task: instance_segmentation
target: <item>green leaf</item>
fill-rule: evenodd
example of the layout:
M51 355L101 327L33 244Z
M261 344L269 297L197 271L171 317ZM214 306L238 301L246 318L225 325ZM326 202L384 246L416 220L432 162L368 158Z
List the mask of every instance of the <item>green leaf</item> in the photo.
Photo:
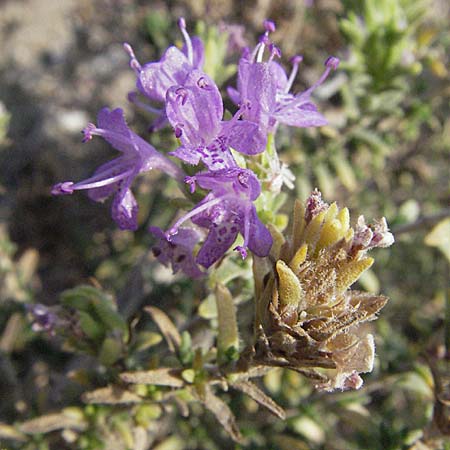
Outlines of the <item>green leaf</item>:
M105 334L105 330L103 326L88 313L84 311L78 311L79 321L81 327L83 332L85 333L87 337L95 341L100 340Z
M99 355L99 359L102 364L106 366L109 366L115 363L122 356L123 352L121 342L117 339L110 337L104 338L104 340L100 349Z
M94 309L100 320L104 323L107 328L112 331L119 330L122 334L125 340L128 338L128 329L127 324L123 317L115 310L115 305L110 297L103 295L96 298L92 299L92 305Z

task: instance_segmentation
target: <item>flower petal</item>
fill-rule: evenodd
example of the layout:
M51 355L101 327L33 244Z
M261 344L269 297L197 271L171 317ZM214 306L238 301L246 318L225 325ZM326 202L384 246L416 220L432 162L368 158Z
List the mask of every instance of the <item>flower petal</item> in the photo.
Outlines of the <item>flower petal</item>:
M161 263L166 266L171 263L174 274L181 269L186 275L192 278L198 278L204 275L197 265L192 254L194 248L201 238L201 234L198 230L191 228L179 228L177 234L172 236L169 242L165 233L159 227L150 227L149 230L158 240L152 248L154 254Z
M316 127L326 125L328 122L324 116L319 112L314 104L310 102L298 105L291 107L284 107L282 111L278 112L273 115L277 121L286 125L300 127Z
M138 206L136 200L129 187L133 178L131 176L127 183L123 183L118 189L112 203L112 207L111 212L113 218L121 230L136 230L138 226L137 222Z
M241 153L248 155L253 155L261 153L265 150L267 143L267 135L263 133L258 124L247 120L239 120L231 123L227 122L222 122L222 130L221 134L227 137L227 143L234 149Z
M235 241L238 231L238 227L234 224L227 222L218 225L214 224L209 230L210 230L206 240L197 255L196 262L206 268L208 268L222 257Z
M235 105L239 105L241 102L241 96L240 92L236 89L230 86L228 87L227 88L227 93L231 100Z
M142 67L137 84L139 90L150 99L161 102L165 101L167 91L171 86L183 84L192 67L184 53L175 46L171 46L165 52L160 61L146 64Z
M171 124L180 134L179 136L181 141L184 145L193 146L206 145L210 143L218 134L220 124L223 114L223 108L222 99L219 91L213 80L199 70L193 70L188 76L183 86L173 86L168 90L166 98L166 110L167 116Z
M116 149L126 154L131 154L134 156L139 156L143 161L151 157L156 157L160 155L152 146L130 130L125 120L123 110L119 108L112 110L105 107L99 111L97 120L98 130L98 134L103 137L106 141Z
M248 248L256 255L260 257L264 257L268 255L272 246L273 240L271 235L269 231L265 225L261 222L257 215L256 210L254 206L252 206L249 219L250 221L250 228L249 235ZM241 227L244 228L244 225Z
M281 65L274 61L269 62L269 67L272 73L274 78L276 81L276 89L284 92L288 83L288 78L286 73L284 69Z
M193 149L194 148L184 146L180 146L174 151L168 153L173 156L174 156L187 163L192 165L196 165L199 163L200 159L200 154Z
M199 37L195 36L191 38L193 53L193 68L200 69L204 66L205 54L204 45L202 41ZM182 51L187 58L187 47L184 43Z
M275 110L276 104L276 81L268 63L251 63L246 60L241 58L239 66L238 85L238 89L241 95L241 102L247 102L250 109L244 113L244 118L259 124L266 130L269 126L269 118L271 113Z

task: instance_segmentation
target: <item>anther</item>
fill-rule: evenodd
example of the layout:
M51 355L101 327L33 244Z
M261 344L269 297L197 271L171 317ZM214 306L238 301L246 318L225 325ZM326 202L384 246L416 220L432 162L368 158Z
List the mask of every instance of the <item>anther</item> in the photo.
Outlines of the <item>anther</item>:
M82 132L84 136L82 140L83 143L85 143L91 140L93 136L92 135L93 133L96 129L96 125L92 123L89 123L82 131Z
M207 82L205 78L206 77L200 77L197 81L197 86L202 89L209 90L213 89L212 88Z
M176 98L177 103L178 103L184 106L187 100L188 94L187 90L184 88L181 87L175 90Z
M247 188L249 187L248 182L248 178L249 180L248 174L245 172L242 171L238 173L237 178L239 182L243 187Z
M128 54L130 56L130 60L129 64L132 69L138 74L141 72L142 68L136 57L134 52L132 48L128 43L124 43L123 46L125 50Z
M339 58L333 56L329 56L325 62L325 66L328 68L332 68L332 69L336 70L338 66L340 61Z
M178 25L185 41L187 53L187 57L192 66L194 62L194 56L192 42L190 37L186 29L186 22L184 18L180 17L178 21Z
M263 25L264 29L268 32L275 32L276 30L276 26L274 22L270 20L266 19L265 21L264 19Z
M182 123L177 123L174 129L175 137L178 139L182 136L184 124Z
M292 65L296 65L300 64L303 60L303 56L301 55L296 55L290 58L290 62Z
M51 191L52 195L67 195L72 194L74 190L72 187L74 183L70 181L66 181L66 182L59 183L53 186L53 187Z
M272 43L269 45L269 49L271 54L269 60L270 62L276 55L276 57L281 58L281 51L275 44Z
M196 188L196 177L194 176L186 176L184 180L185 183L188 184L190 193L192 194L195 192Z
M267 46L271 44L271 41L267 34L264 34L259 37L259 43L263 44Z

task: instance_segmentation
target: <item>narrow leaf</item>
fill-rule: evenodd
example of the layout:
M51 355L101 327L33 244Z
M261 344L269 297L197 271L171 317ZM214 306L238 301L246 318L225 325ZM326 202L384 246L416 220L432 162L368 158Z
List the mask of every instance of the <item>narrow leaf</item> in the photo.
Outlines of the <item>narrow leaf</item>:
M138 384L147 384L176 387L181 387L185 384L180 375L180 373L177 369L169 368L161 368L147 371L125 372L120 374L120 378L127 383Z
M235 389L240 391L247 395L261 405L265 407L277 417L283 420L286 418L285 411L272 399L268 396L260 389L256 385L249 381L240 381L230 385Z
M181 337L179 331L169 317L162 311L155 307L149 306L143 309L152 316L152 318L159 328L167 342L168 345L171 352L175 352L176 349L180 347L181 341Z
M214 395L209 387L206 387L203 399L198 395L199 400L203 403L208 410L211 411L219 422L224 428L227 433L231 436L233 440L239 443L243 443L243 438L236 423L235 417L230 409L227 404L218 397Z
M87 428L87 423L77 418L68 416L63 413L56 413L37 417L39 418L32 419L23 423L19 426L20 431L29 434L45 433L61 429L68 429L83 430Z
M89 392L83 394L82 399L85 403L89 403L114 404L137 403L142 402L142 397L134 393L121 388L116 386L108 386L108 387L97 389L93 391Z
M239 343L238 328L236 316L236 312L232 296L229 290L221 284L217 284L215 291L218 315L218 334L217 341L218 345L219 359L226 361L226 354L229 349L233 347L238 351Z

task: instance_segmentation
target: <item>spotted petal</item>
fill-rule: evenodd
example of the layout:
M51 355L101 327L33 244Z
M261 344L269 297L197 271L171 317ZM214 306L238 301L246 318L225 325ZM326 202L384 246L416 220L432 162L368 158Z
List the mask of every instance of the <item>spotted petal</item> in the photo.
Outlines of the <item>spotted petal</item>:
M159 227L150 227L149 230L158 240L152 248L154 254L162 264L167 265L172 264L173 273L181 270L188 276L192 278L198 278L204 275L197 265L192 254L195 246L201 238L201 234L196 230L192 228L180 228L177 233L168 240L166 235Z
M210 230L206 240L197 255L196 262L206 268L208 268L213 264L219 260L232 245L236 239L238 231L238 227L234 224L226 222L217 225L210 226Z
M201 145L207 145L218 135L220 124L223 114L223 108L222 99L219 91L213 80L199 70L195 70L190 73L183 86L172 86L167 92L166 101L166 110L167 116L172 126L179 135L181 141L185 146L197 147Z
M114 197L111 210L113 219L118 225L120 229L127 230L136 230L138 226L137 222L138 206L134 196L129 188L132 178L118 187L116 195Z

